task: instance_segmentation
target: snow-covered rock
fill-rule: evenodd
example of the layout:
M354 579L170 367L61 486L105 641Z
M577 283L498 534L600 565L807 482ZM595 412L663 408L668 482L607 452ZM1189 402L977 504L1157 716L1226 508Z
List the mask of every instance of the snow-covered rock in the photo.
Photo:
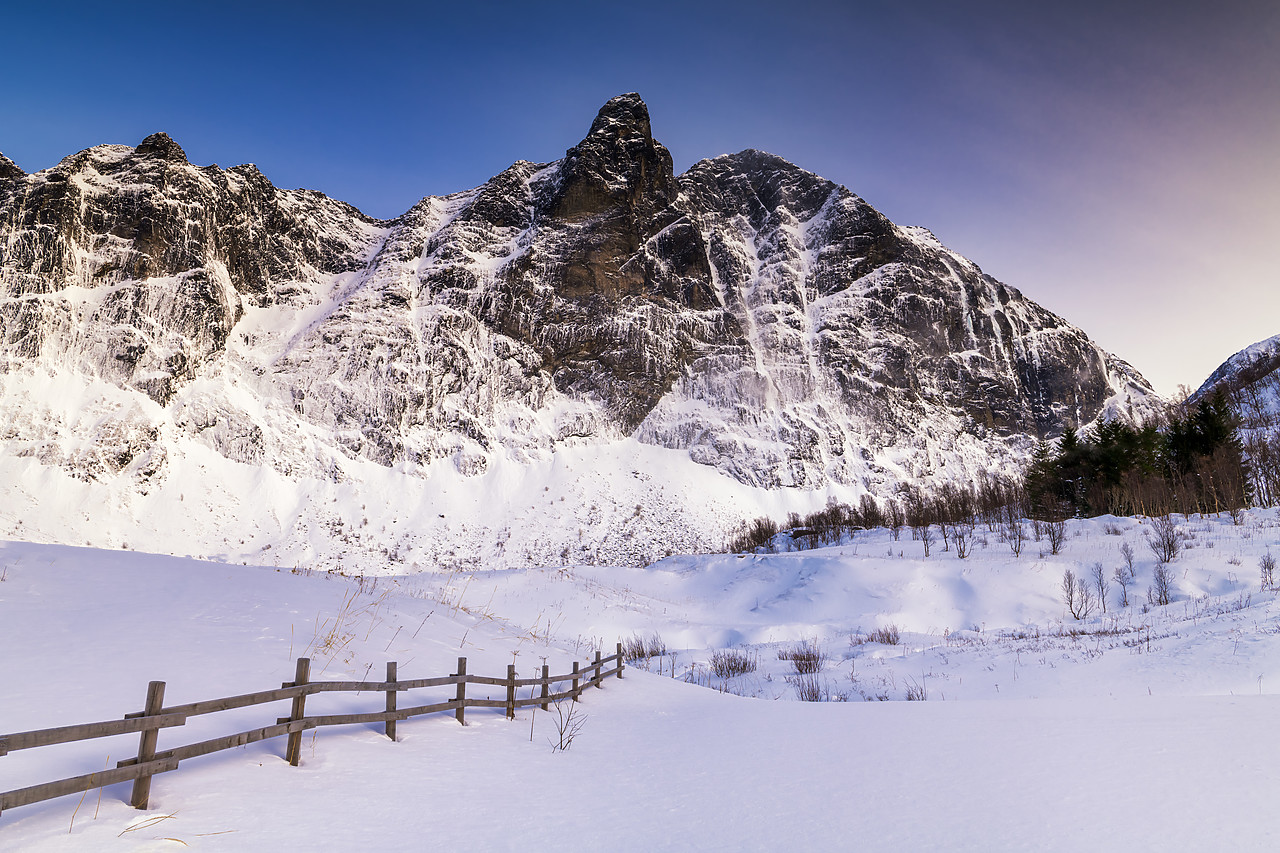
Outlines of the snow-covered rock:
M688 476L730 503L679 510L697 496L660 494L657 478L637 490L634 470L602 470L599 486L572 486L584 505L663 507L664 522L606 549L612 562L645 560L679 542L713 548L735 516L893 490L899 483L971 478L980 468L1012 469L1035 440L1108 414L1140 419L1156 399L1144 378L1078 330L947 249L925 229L897 227L851 192L774 156L751 150L704 161L675 177L669 152L653 138L646 104L631 93L607 102L584 139L555 164L516 163L478 189L424 200L394 220L379 221L313 191L276 189L254 166L195 167L171 138L155 133L136 147L99 145L31 176L0 160L0 434L12 489L44 504L39 483L50 469L112 490L129 525L146 526L138 501L172 478L205 477L241 482L233 466L247 466L278 483L293 518L319 523L309 503L316 483L344 484L365 496L396 490L430 501L442 482L490 475L501 495L523 494L569 448L595 452L602 465L635 453L608 449L626 441L674 450L697 472ZM539 530L543 544L516 557L505 546L521 516L499 506L467 532L431 534L479 558L519 562L618 540L618 528L591 524ZM261 527L264 513L249 484L216 497L216 514ZM275 533L295 543L315 539L279 520ZM69 542L101 534L77 528Z

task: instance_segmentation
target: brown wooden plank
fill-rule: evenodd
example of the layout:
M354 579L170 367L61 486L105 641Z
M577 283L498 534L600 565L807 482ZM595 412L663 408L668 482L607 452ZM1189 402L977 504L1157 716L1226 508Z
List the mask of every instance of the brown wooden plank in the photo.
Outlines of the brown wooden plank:
M386 680L388 684L388 688L385 694L385 711L390 714L396 710L397 702L396 684L397 666L396 662L387 662L386 667ZM390 717L385 721L384 732L394 743L396 739L396 723L398 718Z
M452 710L457 709L457 704L456 700L449 700L447 701L397 710L397 714L398 718L403 720L411 717Z
M159 729L155 727L147 727L142 730L139 740L139 748L137 756L137 767L144 767L154 760ZM145 811L148 807L151 782L151 774L143 774L135 777L130 802L130 806ZM163 706L163 700L165 689L165 681L153 681L149 683L144 712L148 716L155 716Z
M507 704L505 699L499 699L495 700L487 699L473 699L469 697L464 700L467 707L506 708Z
M600 675L601 680L608 677L619 673L622 671L622 667L620 666L613 669L603 671ZM602 686L601 684L596 686Z
M75 725L7 734L0 739L7 742L7 752L16 750L139 732L149 728L163 728L184 725L187 715L180 713L162 713L150 716L140 715L125 719Z
M460 724L465 725L465 710L466 704L465 699L467 660L465 657L459 657L457 662L456 683L456 719Z
M276 737L297 731L313 728L306 719L301 721L291 721L244 732L237 733L156 753L156 759L175 758L182 761ZM119 761L117 767L128 767L136 764L136 757Z
M286 758L292 766L298 766L300 760L302 735L300 730L289 732L286 748ZM309 679L310 658L299 657L296 665L294 686L306 684ZM294 697L291 708L290 721L301 721L305 715L305 694L300 694Z
M506 678L501 678L468 674L466 678L467 683L506 687L508 682Z
M573 694L573 690L567 690L560 693L549 694L546 696L536 696L516 699L515 704L516 707L526 707L536 705L540 705L546 702L553 702L571 698Z
M27 805L70 794L78 793L118 783L177 769L180 762L176 759L157 759L146 763L121 769L104 770L84 775L0 793L0 811L23 805Z

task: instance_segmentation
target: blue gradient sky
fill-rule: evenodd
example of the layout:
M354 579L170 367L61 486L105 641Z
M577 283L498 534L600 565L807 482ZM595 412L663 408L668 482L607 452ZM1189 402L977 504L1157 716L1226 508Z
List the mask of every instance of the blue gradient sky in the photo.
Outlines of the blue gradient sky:
M766 149L852 189L898 223L927 226L954 249L1077 325L1144 373L1162 393L1198 383L1231 352L1280 331L1280 274L1272 257L1280 242L1280 2L1159 3L889 2L442 4L410 3L170 3L8 4L0 50L0 150L30 172L95 143L136 143L156 129L170 133L197 164L255 162L277 186L315 188L383 218L399 214L422 196L472 188L518 159L553 161L584 135L598 107L612 95L638 90L649 103L655 135L671 149L679 172L701 158L748 148Z

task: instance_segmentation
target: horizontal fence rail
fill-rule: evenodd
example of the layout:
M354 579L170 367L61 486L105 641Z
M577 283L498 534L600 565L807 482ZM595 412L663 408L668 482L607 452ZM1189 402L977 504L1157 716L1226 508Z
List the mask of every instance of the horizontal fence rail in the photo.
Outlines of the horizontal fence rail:
M388 662L385 681L309 681L310 659L298 658L294 681L284 683L280 688L173 706L163 705L165 682L150 682L144 711L125 714L123 719L0 735L0 757L15 751L139 732L139 753L108 769L0 793L0 811L128 781L135 782L129 804L142 810L148 807L151 777L177 769L182 761L282 736L288 736L284 758L296 767L300 761L302 732L320 727L382 723L388 737L395 740L397 722L432 713L451 712L464 725L466 708L501 708L513 719L517 708L536 706L547 709L550 703L566 700L579 701L587 687L602 687L605 677L623 678L624 663L621 642L615 654L603 658L598 650L593 661L581 665L575 661L571 672L551 676L545 664L539 677L517 679L514 665L509 665L506 678L467 673L466 657L458 658L457 672L448 676L398 680L395 662ZM181 727L192 717L286 700L292 702L289 716L276 719L274 724L160 751L156 749L159 729ZM306 715L306 697L331 692L384 693L384 709L365 713ZM457 685L453 699L398 708L399 696L403 692ZM467 696L467 684L505 688L505 698L493 699ZM540 694L517 699L516 690L522 687L541 687ZM568 684L568 688L552 691L553 686Z

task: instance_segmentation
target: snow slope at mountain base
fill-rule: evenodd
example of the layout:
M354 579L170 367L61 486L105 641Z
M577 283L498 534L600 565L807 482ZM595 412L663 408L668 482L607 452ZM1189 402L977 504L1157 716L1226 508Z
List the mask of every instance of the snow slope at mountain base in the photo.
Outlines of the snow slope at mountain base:
M473 672L498 674L514 659L522 674L589 656L583 637L657 631L674 646L663 675L635 670L584 697L586 725L568 753L551 753L554 713L522 711L510 724L497 712L472 711L466 728L444 715L407 721L393 745L373 725L324 730L306 738L301 768L286 765L279 740L194 760L154 781L151 817L174 815L145 828L127 805L127 784L96 793L10 810L0 817L0 850L144 850L414 849L424 845L543 849L572 840L589 849L773 849L798 842L825 849L855 846L968 849L1273 849L1278 830L1268 808L1280 749L1266 733L1275 717L1280 613L1273 593L1257 593L1255 560L1275 545L1274 513L1253 512L1239 528L1224 519L1183 520L1188 550L1176 561L1175 604L1144 613L1136 606L1083 623L1065 620L1051 589L1063 567L1114 562L1119 540L1141 545L1138 520L1074 522L1062 555L1005 557L994 541L966 561L903 539L891 558L886 531L870 531L838 548L803 554L672 559L647 571L582 568L353 579L130 553L12 543L0 547L0 646L6 649L0 728L9 731L114 718L140 707L147 680L165 679L171 704L265 688L292 678L294 656L312 655L315 677L361 678L398 659L402 678L448 672L463 653ZM707 682L708 646L716 636L728 642L758 642L759 672L712 686L791 698L775 649L796 637L815 637L830 658L821 675L835 685L924 682L929 702L798 703L746 699L674 680L669 672ZM11 753L0 759L0 789L96 770L136 751L136 736ZM160 748L264 724L277 711L259 707L205 717L161 735ZM902 645L850 644L847 634L877 615L902 624ZM311 712L366 710L381 697L339 695L312 698ZM929 620L940 611L987 628L930 632ZM1138 555L1140 583L1152 558Z

